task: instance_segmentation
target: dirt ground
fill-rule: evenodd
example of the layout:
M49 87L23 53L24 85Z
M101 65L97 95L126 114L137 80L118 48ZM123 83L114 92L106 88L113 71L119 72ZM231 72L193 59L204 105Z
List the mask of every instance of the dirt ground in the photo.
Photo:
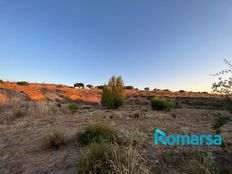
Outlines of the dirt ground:
M14 119L10 122L4 123L0 123L0 174L33 173L59 173L57 174L77 173L78 169L76 165L76 160L81 149L78 145L73 144L67 145L57 150L42 150L40 146L42 138L54 130L64 130L67 136L71 136L89 124L94 123L100 123L108 125L114 128L118 133L123 134L129 131L137 131L143 133L144 137L143 141L143 152L151 165L155 165L162 162L159 155L171 148L160 145L154 145L153 140L154 136L153 131L158 128L166 132L175 134L176 133L192 133L196 134L201 133L210 134L216 133L212 128L216 118L221 115L227 115L231 116L228 112L223 109L211 109L212 107L207 108L200 104L196 107L189 105L191 98L187 98L179 107L170 111L153 111L150 105L150 97L136 96L127 98L124 106L117 110L110 110L103 108L99 105L92 105L79 103L80 108L78 112L74 114L68 113L52 113L40 115L28 115ZM232 123L230 122L222 126L222 135L225 146L224 152L221 147L198 147L198 148L212 152L215 157L217 162L223 167L232 172ZM167 170L167 173L172 173L173 170ZM185 103L188 99L188 105ZM189 147L190 150L195 147ZM62 104L66 104L63 100ZM172 166L167 166L171 168Z

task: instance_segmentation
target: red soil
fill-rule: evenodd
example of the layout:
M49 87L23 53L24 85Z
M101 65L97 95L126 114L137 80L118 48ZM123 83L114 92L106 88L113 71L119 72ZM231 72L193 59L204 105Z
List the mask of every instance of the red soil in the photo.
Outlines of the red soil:
M98 103L100 102L100 98L101 92L102 90L94 88L90 90L86 89L75 89L68 86L63 85L49 84L35 83L31 83L27 86L24 86L18 85L14 82L5 82L4 84L0 84L0 89L6 89L11 90L20 91L28 95L32 100L41 101L46 99L46 97L42 91L43 87L51 91L60 91L67 98L74 101L78 101L90 103ZM187 92L183 93L166 91L142 91L130 90L126 90L126 95L129 96L139 96L137 95L146 96L160 96L181 97L214 97L219 95L213 94L206 94L194 92ZM7 97L0 93L0 102L3 102L6 98Z

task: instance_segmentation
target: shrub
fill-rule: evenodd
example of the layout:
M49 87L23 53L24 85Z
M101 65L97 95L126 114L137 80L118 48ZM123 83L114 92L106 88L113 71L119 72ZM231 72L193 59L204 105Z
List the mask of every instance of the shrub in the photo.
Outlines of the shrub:
M231 117L223 116L224 117L220 116L216 119L215 120L213 127L214 131L215 130L217 134L220 134L221 132L221 127L222 127L227 123L230 121L232 121L230 118Z
M75 83L74 86L76 88L80 88L84 89L85 85L82 83Z
M103 143L97 144L99 143L91 143L87 148L83 150L77 160L78 168L78 173L83 174L90 173L103 174L114 173L114 169L111 163L112 159L114 158L114 154L117 154L118 160L123 161L124 164L125 158L123 154L118 147L113 145Z
M144 90L149 91L149 87L145 87Z
M95 87L98 89L103 89L104 86L102 85L98 86Z
M88 87L89 89L93 88L93 85L89 84L85 87Z
M148 135L143 132L141 132L138 130L133 131L129 131L125 130L125 131L120 132L119 136L120 140L120 143L124 145L128 145L132 144L133 145L142 146L146 143L149 138Z
M125 89L129 90L133 90L135 88L132 86L125 86Z
M16 83L18 84L16 85L27 86L30 84L28 82L24 81L20 81Z
M117 141L118 137L116 131L114 130L110 127L104 125L98 124L95 124L87 126L84 132L77 133L76 138L77 142L81 144L82 145L87 145L94 142L100 143L101 142L105 142L112 143L116 141Z
M169 109L174 108L174 104L170 102L165 99L157 98L155 98L151 100L151 105L154 111L155 110L171 110Z
M4 81L0 79L0 84L4 84Z
M104 174L114 173L115 174L146 174L150 173L149 169L148 167L144 165L144 160L145 161L135 148L131 145L124 149L122 149L117 145L107 144L103 143L97 144L99 143L92 143L92 144L87 147L87 148L83 150L81 154L77 160L78 168L79 169L78 173L83 174L89 173Z
M77 104L73 103L72 103L68 105L68 109L73 113L76 113L78 111L79 107Z
M44 150L57 150L61 146L66 144L66 140L65 135L63 131L59 131L57 130L55 131L49 135L45 136L42 140L41 148Z
M116 77L114 76L109 80L108 85L106 85L104 86L101 98L101 102L102 106L105 106L110 109L116 109L123 105L124 101L124 86L123 81L121 77Z
M26 113L22 112L24 111L17 110L14 114L15 118L20 118L24 117Z

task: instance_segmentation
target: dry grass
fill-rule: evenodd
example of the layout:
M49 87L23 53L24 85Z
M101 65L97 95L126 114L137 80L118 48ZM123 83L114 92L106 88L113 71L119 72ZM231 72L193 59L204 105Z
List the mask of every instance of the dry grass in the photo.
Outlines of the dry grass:
M109 159L116 174L147 174L151 173L150 168L146 165L145 161L146 161L138 151L136 147L131 144L123 150L123 154L125 155L123 161L122 158L115 147L113 150L113 154L112 159Z
M97 143L92 143L86 148L82 151L80 156L78 157L77 162L79 170L78 173L82 174L91 173L97 173L106 174L110 173L119 174L146 174L150 173L150 172L149 168L145 165L144 161L145 161L143 157L140 155L135 147L131 145L125 148L122 148L116 144L112 145L113 144Z
M60 130L54 130L53 132L48 135L45 136L41 141L41 149L46 150L56 150L60 148L60 147L65 145L67 143L67 139L66 139L64 131Z

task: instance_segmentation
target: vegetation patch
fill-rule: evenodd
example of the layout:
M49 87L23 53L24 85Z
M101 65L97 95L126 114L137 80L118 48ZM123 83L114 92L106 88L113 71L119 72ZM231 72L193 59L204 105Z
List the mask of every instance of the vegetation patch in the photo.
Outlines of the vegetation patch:
M120 142L121 144L126 145L130 145L130 144L139 146L140 147L146 144L149 140L148 135L143 132L138 131L140 130L130 131L124 130L126 131L124 131L119 134Z
M23 86L28 86L30 84L28 82L24 81L20 81L15 84Z
M165 152L164 151L161 155L161 159L164 163L162 167L160 165L159 167L159 171L163 171L159 173L165 173L168 166L173 166L175 169L176 173L191 174L196 174L194 173L203 174L220 174L218 173L226 174L229 172L221 168L216 162L213 157L211 152L207 152L196 150L197 151L188 152L183 149L178 148L180 149L176 150L172 150Z
M77 104L73 103L72 103L68 105L68 109L73 113L75 113L79 110L79 106Z
M78 168L79 169L78 173L82 174L91 173L95 173L104 174L113 173L114 170L111 163L113 163L110 161L114 158L115 152L119 158L118 160L123 161L124 164L125 158L123 155L116 146L114 146L109 144L101 143L93 143L83 150L77 160Z
M171 102L165 99L159 98L153 98L151 101L151 105L153 110L159 110L163 111L164 110L169 110L175 107L175 105Z
M59 130L57 130L55 131L50 134L46 136L42 139L41 148L44 150L56 150L60 148L62 146L66 144L66 138L64 132Z
M102 106L105 106L110 109L116 109L123 105L124 101L124 85L121 77L116 77L114 76L109 80L108 85L103 86L103 90L101 98L101 102Z
M78 168L78 173L83 174L89 173L102 174L107 174L111 173L118 174L146 174L150 173L149 170L144 164L143 160L144 160L133 146L130 146L124 149L119 147L120 146L113 144L97 143L93 143L83 150L77 160Z
M213 128L216 132L218 134L222 133L221 132L221 127L223 127L223 125L224 125L230 121L231 121L231 118L227 116L220 116L216 118L214 123Z
M94 142L98 143L103 142L112 143L117 141L118 140L118 136L115 130L110 127L106 126L107 125L98 124L94 124L86 127L84 131L82 132L77 133L76 138L77 142L82 145L87 145Z
M0 84L4 84L4 81L0 79Z

